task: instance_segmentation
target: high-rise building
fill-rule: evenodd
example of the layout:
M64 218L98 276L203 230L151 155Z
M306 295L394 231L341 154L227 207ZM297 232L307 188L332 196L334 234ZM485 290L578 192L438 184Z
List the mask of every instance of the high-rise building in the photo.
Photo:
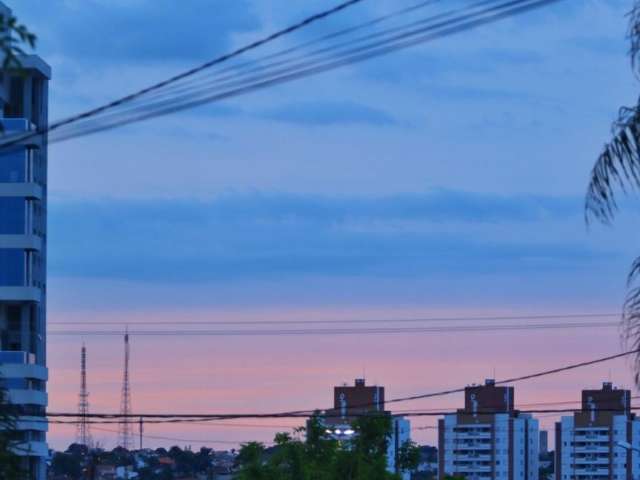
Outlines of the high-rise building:
M640 477L640 422L631 411L631 392L627 390L615 389L611 383L605 382L600 390L582 390L582 409L571 416L562 417L555 430L556 480L634 480Z
M543 455L548 453L548 431L544 430L540 430L539 435L540 441L539 452L542 456Z
M46 365L46 236L47 184L47 136L39 135L24 140L0 151L0 380L6 389L11 407L18 417L17 426L19 437L15 452L22 457L23 467L30 480L44 480L46 473L45 459L48 454L46 439L47 426L45 411L47 404L46 383L48 376ZM20 57L21 68L0 71L0 123L5 136L33 131L48 124L48 81L51 76L50 67L36 55ZM0 2L0 14L8 18L12 11Z
M518 412L514 407L514 387L496 386L494 380L488 379L484 385L466 387L465 392L465 407L439 421L439 478L443 480L446 475L460 475L469 480L538 480L538 468L539 430L538 421L529 415Z
M378 413L390 416L392 427L388 441L387 456L387 468L390 472L399 473L404 480L409 480L410 476L409 472L400 472L397 462L397 456L403 445L411 440L410 434L411 429L409 420L401 416L393 415L385 409L385 388L380 386L367 386L364 379L356 379L353 386L345 385L334 387L334 408L326 411L321 420L328 434L335 439L348 442L356 433L353 427L353 423L359 416Z

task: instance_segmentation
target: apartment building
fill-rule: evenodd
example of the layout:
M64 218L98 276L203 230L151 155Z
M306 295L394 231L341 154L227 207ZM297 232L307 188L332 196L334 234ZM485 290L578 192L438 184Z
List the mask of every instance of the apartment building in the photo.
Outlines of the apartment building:
M528 414L522 414L514 408L514 387L496 386L495 381L489 378L484 385L470 386L465 389L465 407L439 420L439 478L443 480L446 475L458 475L470 480L538 480L539 452L539 430L538 421Z
M334 439L342 441L349 441L356 433L353 427L353 422L361 415L378 413L391 416L392 430L388 440L387 457L387 468L390 472L399 473L404 480L410 480L410 472L400 472L397 462L397 456L403 445L411 440L411 430L410 421L404 417L395 415L385 410L385 389L381 386L367 386L365 379L356 379L353 385L334 386L334 408L327 410L322 418L322 422L328 434Z
M600 390L582 390L581 410L570 416L563 417L556 424L555 434L556 450L556 480L632 480L640 478L640 422L631 411L631 391L613 388L612 383L604 382Z
M37 135L0 150L0 381L7 391L11 407L18 417L19 442L14 449L22 458L23 466L30 480L44 480L46 475L45 459L48 454L46 439L47 426L45 411L47 404L46 383L48 376L46 365L46 251L47 151L46 135ZM3 138L11 138L18 134L25 134L47 125L48 109L48 82L51 76L50 67L37 56L25 56L20 59L21 68L0 72L0 121ZM0 2L0 15L11 16L11 10Z

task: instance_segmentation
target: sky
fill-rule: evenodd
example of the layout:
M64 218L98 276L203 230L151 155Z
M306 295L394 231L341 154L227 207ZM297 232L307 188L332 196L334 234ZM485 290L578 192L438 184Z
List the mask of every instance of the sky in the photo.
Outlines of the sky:
M118 411L122 372L122 338L54 335L54 330L85 329L97 322L166 322L174 329L186 321L336 320L618 312L624 298L626 272L638 249L635 202L625 201L614 226L584 225L583 198L590 172L620 106L634 104L639 88L627 59L626 22L631 0L566 0L545 9L318 76L132 126L49 146L48 350L50 411L73 411L77 408L81 341L88 347L90 401L92 412ZM618 328L572 330L351 336L132 337L132 377L134 412L255 412L304 409L330 404L333 387L362 376L387 388L387 398L465 385L493 376L504 378L621 351ZM186 0L178 10L169 0L9 0L15 14L39 35L37 51L52 67L50 116L52 120L99 105L234 49L331 5L334 1ZM622 361L517 385L516 400L521 403L578 399L580 390L610 379L622 386L632 387L632 366ZM185 440L145 439L151 445L206 444L222 450L252 439L269 441L279 425L147 426L147 435ZM365 2L278 42L273 48L284 48L412 4L407 0ZM463 399L455 396L409 404L400 408L458 408ZM74 429L52 425L49 442L61 449L74 439ZM102 444L113 447L115 436L108 426L93 433ZM418 442L435 443L434 431L414 430ZM64 321L86 322L87 327L55 325ZM419 418L414 426L434 425L436 420ZM549 428L555 418L541 418L543 428ZM256 51L251 60L271 51Z

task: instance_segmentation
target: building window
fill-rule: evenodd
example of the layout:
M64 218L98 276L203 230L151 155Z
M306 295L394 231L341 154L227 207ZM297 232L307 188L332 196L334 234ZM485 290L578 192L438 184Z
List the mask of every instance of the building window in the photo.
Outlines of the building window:
M24 286L25 280L25 251L18 249L0 249L0 286Z
M9 101L5 107L5 116L9 118L19 118L24 116L24 111L23 104L25 80L22 76L14 76L10 78L9 91Z
M26 209L27 203L25 199L20 197L0 197L0 234L19 235L24 235L26 232L25 228L26 220Z
M26 181L27 156L24 148L20 148L5 152L0 155L0 183L21 183Z

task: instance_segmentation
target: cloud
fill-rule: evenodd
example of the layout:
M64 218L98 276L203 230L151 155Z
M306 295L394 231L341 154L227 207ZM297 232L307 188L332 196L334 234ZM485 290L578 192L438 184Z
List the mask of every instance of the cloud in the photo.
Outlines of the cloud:
M527 196L508 197L460 192L438 191L433 193L382 197L331 197L284 194L228 194L209 201L169 200L136 200L51 204L50 269L53 275L98 277L159 282L188 281L217 281L286 276L290 277L371 275L383 277L445 275L514 270L579 268L585 264L605 258L576 239L560 239L549 236L496 239L472 233L478 225L487 225L490 231L498 225L510 225L517 231L520 225L533 222L566 221L578 217L581 208L576 200Z
M60 55L81 59L89 59L93 62L118 60L127 62L180 60L191 59L203 60L228 49L231 44L231 35L251 31L259 27L261 23L254 13L250 0L216 0L215 4L208 0L191 0L177 3L169 0L140 0L125 2L107 2L96 0L51 1L47 0L27 0L15 6L15 13L39 34L39 44L46 55Z
M300 124L310 126L322 126L346 124L359 124L379 126L395 125L397 122L394 117L380 109L352 102L322 101L324 102L303 102L281 106L258 113L259 117L287 123Z

